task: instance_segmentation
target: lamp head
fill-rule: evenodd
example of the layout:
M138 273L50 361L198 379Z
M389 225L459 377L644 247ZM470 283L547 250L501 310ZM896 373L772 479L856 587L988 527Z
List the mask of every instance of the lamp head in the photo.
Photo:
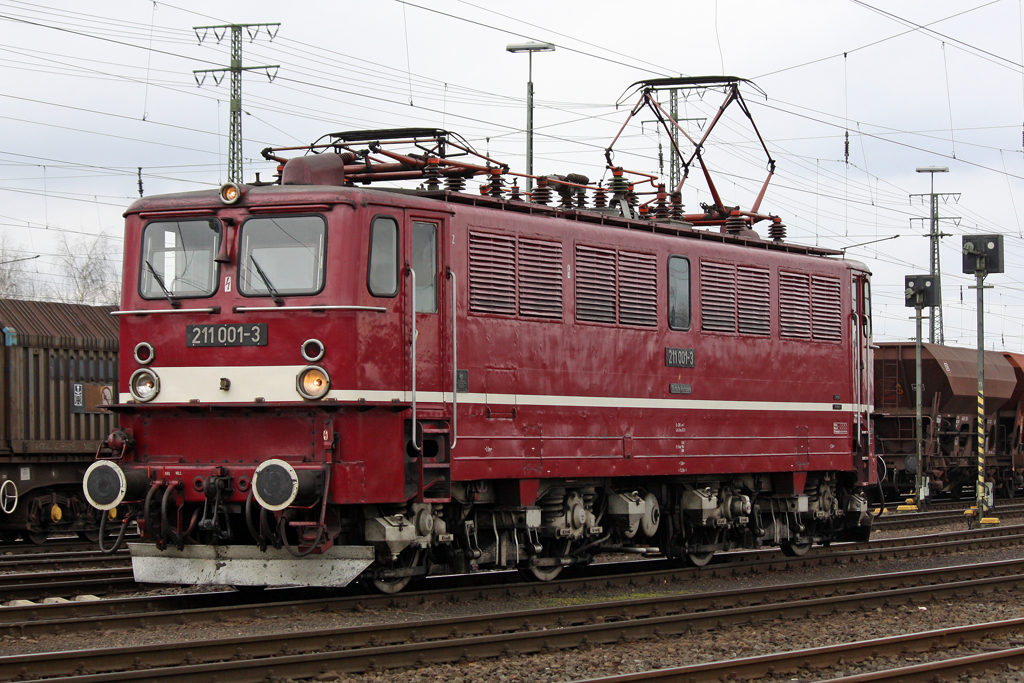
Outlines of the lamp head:
M528 42L526 43L511 44L507 45L506 50L513 53L524 52L549 52L555 50L555 45L551 43L541 42Z

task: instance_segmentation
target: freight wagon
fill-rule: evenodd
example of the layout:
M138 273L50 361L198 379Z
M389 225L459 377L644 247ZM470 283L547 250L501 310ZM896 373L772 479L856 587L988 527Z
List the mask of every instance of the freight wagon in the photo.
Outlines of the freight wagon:
M85 499L80 483L103 438L116 426L116 417L101 406L116 402L118 325L110 307L0 299L0 327L4 336L0 350L3 372L0 388L0 540L13 541L19 537L40 544L52 533L75 533L91 539L96 539L98 515Z

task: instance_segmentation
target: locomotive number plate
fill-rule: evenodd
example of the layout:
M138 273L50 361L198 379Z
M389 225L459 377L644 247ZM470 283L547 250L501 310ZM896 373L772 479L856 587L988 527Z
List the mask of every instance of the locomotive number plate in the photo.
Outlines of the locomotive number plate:
M256 346L267 345L267 323L248 323L246 324L210 324L186 325L186 347Z

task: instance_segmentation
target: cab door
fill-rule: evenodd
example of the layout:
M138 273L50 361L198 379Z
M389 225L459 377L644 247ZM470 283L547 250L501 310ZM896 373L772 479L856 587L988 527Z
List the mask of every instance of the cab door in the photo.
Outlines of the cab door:
M448 275L452 238L448 230L448 215L407 211L403 235L407 257L404 270L404 307L407 319L406 336L408 349L407 394L410 405L408 433L406 495L422 502L444 502L450 497L449 456L453 437L452 432L453 348L451 293L454 282Z
M853 356L854 404L855 413L854 424L856 440L856 456L860 460L858 467L862 484L875 483L877 479L877 472L874 461L873 427L871 419L873 396L873 359L872 346L870 278L868 273L860 271L853 271L852 293L852 321L850 330Z

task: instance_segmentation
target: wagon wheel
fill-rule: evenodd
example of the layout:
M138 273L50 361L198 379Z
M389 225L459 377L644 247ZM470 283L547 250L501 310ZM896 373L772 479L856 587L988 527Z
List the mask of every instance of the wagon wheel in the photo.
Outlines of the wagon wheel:
M77 531L76 534L81 540L93 543L98 542L100 538L99 527L102 516L107 514L106 511L94 511L86 516L82 524L88 528Z
M409 583L413 577L411 574L406 576L372 578L372 584L375 589L384 594L394 594L403 590ZM423 555L423 550L416 548L408 547L399 554L397 559L388 563L384 569L411 569L420 565Z
M0 543L12 543L16 541L18 537L18 531L6 531L0 528Z
M792 557L801 557L807 554L812 545L812 541L780 541L780 549L785 556Z
M43 545L46 541L48 537L47 532L43 531L36 532L30 531L22 531L22 537L27 541L36 545Z
M547 562L537 565L532 563L527 566L518 568L521 575L528 579L545 582L553 580L559 576L563 568L562 563L553 561L567 556L572 542L568 540L561 541L551 540L543 543L543 551L536 559Z

